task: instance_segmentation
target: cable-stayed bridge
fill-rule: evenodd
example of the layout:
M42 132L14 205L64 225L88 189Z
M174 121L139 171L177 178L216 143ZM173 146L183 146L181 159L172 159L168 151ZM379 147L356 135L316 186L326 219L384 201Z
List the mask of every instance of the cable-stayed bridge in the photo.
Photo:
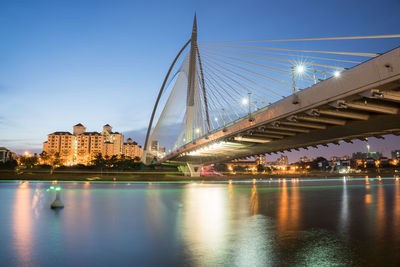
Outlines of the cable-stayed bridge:
M161 88L150 120L145 145L145 160L149 161L168 162L179 165L191 175L198 175L202 165L269 153L295 150L332 143L349 142L354 139L364 139L371 136L380 138L385 134L400 134L400 47L383 54L371 52L350 52L337 49L337 42L357 42L384 39L400 38L399 34L393 35L315 38L272 40L259 40L224 42L197 42L197 24L195 18L191 38L178 53L168 71ZM154 143L166 149L153 148ZM153 126L153 120L157 117L157 123ZM322 42L324 49L320 48Z

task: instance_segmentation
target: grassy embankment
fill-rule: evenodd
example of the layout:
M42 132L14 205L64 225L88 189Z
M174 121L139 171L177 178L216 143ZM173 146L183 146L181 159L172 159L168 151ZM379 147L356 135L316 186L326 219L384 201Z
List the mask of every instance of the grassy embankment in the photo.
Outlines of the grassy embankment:
M35 169L29 169L20 171L6 170L0 170L0 180L30 180L51 181L55 180L64 181L174 181L203 180L208 181L234 179L256 179L279 178L300 178L305 177L314 178L325 178L343 176L345 175L332 172L326 172L314 171L306 173L286 174L235 174L237 175L227 174L220 176L192 177L184 177L181 172L171 171L153 170L126 172L128 171L112 171L90 170L56 170L51 174L49 170ZM392 177L400 174L392 169L383 170L370 170L355 174L345 174L346 176L359 177L363 177L367 175L370 177L382 176L383 177Z

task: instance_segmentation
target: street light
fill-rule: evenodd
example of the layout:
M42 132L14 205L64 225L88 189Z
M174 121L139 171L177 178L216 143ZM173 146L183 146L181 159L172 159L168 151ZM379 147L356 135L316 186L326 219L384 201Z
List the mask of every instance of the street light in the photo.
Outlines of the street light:
M301 74L305 71L305 67L302 65L297 65L295 69L295 70L297 74Z
M302 75L305 71L306 69L304 65L300 64L301 65L293 66L291 68L292 79L293 95L293 99L292 103L294 104L298 104L299 102L298 97L296 93L297 92L296 81L296 75L298 76Z
M226 132L227 130L226 126L224 125L226 125L225 122L226 124L225 119L225 110L226 109L222 108L222 117L223 125L224 129L223 127L223 132Z
M314 67L312 71L313 72L313 76L314 84L318 83L317 82L316 73L317 71Z
M248 93L248 116L249 116L248 120L251 122L254 120L251 115L251 94L253 93L249 92Z
M249 92L248 93L248 98L243 98L242 100L242 104L244 105L248 105L248 114L249 120L250 122L254 120L252 119L251 114L251 94L253 93Z

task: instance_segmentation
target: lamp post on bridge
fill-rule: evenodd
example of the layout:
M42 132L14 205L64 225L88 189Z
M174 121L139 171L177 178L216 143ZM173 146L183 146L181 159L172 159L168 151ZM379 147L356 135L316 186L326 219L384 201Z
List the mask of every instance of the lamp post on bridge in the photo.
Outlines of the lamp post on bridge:
M293 99L292 103L295 104L299 104L298 96L297 93L298 89L296 83L296 75L300 75L305 71L305 67L302 65L298 65L296 66L291 66L292 83L293 95Z
M249 122L251 122L255 120L252 118L252 114L251 105L252 104L251 99L251 92L248 92L248 118Z
M247 99L245 98L243 98L242 103L244 105L248 105L248 120L251 122L255 120L252 117L252 115L251 104L252 106L251 98L251 94L253 93L249 92L248 91L248 95Z
M222 108L222 113L223 127L223 132L226 132L227 131L226 127L225 114L225 110L226 109Z
M317 71L314 67L312 71L313 72L313 76L314 84L316 84L317 83L316 74Z

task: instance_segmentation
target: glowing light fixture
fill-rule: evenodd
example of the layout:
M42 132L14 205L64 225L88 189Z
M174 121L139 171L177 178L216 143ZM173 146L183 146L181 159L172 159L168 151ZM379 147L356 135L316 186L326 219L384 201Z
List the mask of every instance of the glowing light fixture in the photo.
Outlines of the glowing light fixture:
M340 72L338 71L336 71L333 73L334 77L339 77L340 76Z
M304 65L297 65L295 68L295 70L297 74L301 74L305 72L305 68Z
M245 105L249 104L248 103L248 99L247 98L243 98L242 100L242 104Z

